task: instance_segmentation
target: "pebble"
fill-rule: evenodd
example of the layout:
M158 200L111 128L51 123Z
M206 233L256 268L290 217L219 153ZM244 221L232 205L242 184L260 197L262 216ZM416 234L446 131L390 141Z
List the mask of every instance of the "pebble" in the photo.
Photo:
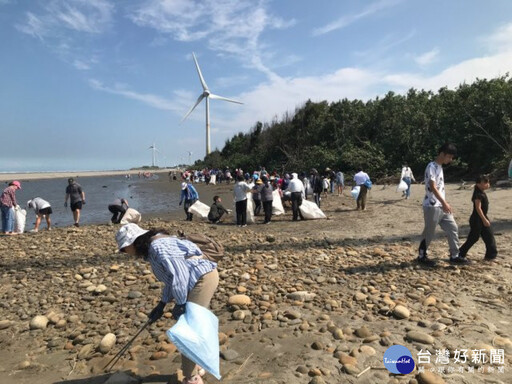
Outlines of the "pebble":
M5 329L11 326L12 324L13 323L9 320L1 320L0 323L0 330Z
M116 342L116 335L112 333L107 333L103 338L100 343L99 348L100 352L104 353L104 354L109 352L112 349Z
M409 341L414 341L425 344L434 344L435 339L431 336L425 333L418 331L411 331L407 332L406 337Z
M224 360L229 361L236 359L239 355L235 350L231 349L225 349L227 350L220 351L220 355Z
M232 305L247 306L251 304L251 300L249 296L241 294L237 295L234 295L228 298L228 304Z
M420 373L419 373L417 377L419 383L422 384L444 384L445 382L443 378L429 371L425 371Z
M46 328L49 321L49 320L46 316L38 315L39 316L35 316L30 322L29 325L30 329L34 330L35 329L44 329Z
M397 305L393 310L393 315L399 319L405 319L410 317L410 312L406 307L401 305Z
M296 291L298 292L294 292L287 294L287 298L292 300L299 301L309 302L313 300L316 296L316 295L317 294L306 291Z

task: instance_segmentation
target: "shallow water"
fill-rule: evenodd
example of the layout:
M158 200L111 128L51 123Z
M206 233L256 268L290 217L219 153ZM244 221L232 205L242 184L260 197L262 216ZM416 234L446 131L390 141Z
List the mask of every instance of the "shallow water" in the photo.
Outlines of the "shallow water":
M76 177L75 179L83 188L86 198L86 204L81 212L80 224L96 224L109 223L111 216L107 206L117 197L128 199L129 206L139 211L143 215L149 213L153 214L173 211L178 208L179 195L164 192L159 188L151 188L151 184L158 182L154 179L134 178L128 179L123 176ZM46 200L51 204L53 212L52 217L52 225L58 227L73 225L73 217L70 209L64 207L65 195L65 190L68 184L65 178L43 180L20 180L23 188L15 193L19 205L26 210L26 201L36 197L40 197ZM28 209L27 214L27 221L26 230L32 229L35 221L35 214L33 209ZM44 219L40 228L45 230L46 226ZM8 185L1 185L2 190Z

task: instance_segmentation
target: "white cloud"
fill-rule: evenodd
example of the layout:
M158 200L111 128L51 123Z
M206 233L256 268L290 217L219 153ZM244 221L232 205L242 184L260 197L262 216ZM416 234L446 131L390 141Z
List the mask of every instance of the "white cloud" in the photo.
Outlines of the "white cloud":
M509 23L500 27L496 32L489 36L482 39L484 42L492 52L511 51L512 49L512 23Z
M423 67L428 65L432 63L437 60L438 57L440 52L438 48L436 47L431 50L420 55L414 58L414 61L418 64Z
M361 12L354 14L349 15L345 15L334 21L322 27L317 28L313 30L313 35L316 36L322 35L336 30L344 28L348 26L361 19L365 18L374 14L382 10L395 6L404 0L380 0L373 3L364 8Z
M118 84L110 87L104 85L101 81L94 79L90 79L89 84L93 89L113 94L122 96L126 98L139 101L145 104L158 109L173 111L177 113L181 113L181 110L174 101L166 99L156 95L145 93L141 93L128 89L126 85Z
M295 24L294 20L287 21L269 14L263 1L257 2L250 0L239 0L235 2L231 0L205 0L201 1L181 0L151 0L129 15L130 19L139 26L151 28L161 33L169 35L175 40L187 42L202 40L206 40L209 48L223 54L235 55L246 60L246 64L263 72L270 76L274 76L273 72L265 65L265 57L264 47L259 40L262 33L268 29L280 29L287 28Z
M46 3L39 14L35 14L31 12L27 12L25 22L17 25L19 30L28 34L42 38L59 38L70 30L78 32L93 33L100 33L105 31L111 25L114 6L106 0L53 0Z
M56 53L63 60L80 70L85 70L89 69L98 62L93 53L90 58L84 58L88 53L85 36L97 36L105 32L111 27L113 20L114 6L106 0L51 0L46 2L39 13L30 12L26 13L24 22L15 25L18 30L41 40L48 48Z

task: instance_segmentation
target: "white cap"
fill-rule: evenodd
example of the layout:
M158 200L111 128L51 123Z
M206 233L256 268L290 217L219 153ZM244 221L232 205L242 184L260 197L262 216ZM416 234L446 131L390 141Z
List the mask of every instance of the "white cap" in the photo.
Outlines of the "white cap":
M118 246L119 251L122 251L126 247L134 243L135 240L140 236L148 232L148 230L144 230L136 224L130 223L125 225L119 229L115 236Z
M181 185L181 189L184 190L187 188L187 183L186 182L182 182Z

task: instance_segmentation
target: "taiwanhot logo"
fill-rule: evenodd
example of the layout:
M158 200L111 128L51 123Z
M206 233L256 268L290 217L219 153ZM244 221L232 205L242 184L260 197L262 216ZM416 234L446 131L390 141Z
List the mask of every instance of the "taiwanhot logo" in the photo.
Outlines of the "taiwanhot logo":
M389 347L384 354L383 362L386 369L392 373L397 374L408 374L412 372L415 367L415 363L413 359L410 351L405 346L399 345L394 345Z

